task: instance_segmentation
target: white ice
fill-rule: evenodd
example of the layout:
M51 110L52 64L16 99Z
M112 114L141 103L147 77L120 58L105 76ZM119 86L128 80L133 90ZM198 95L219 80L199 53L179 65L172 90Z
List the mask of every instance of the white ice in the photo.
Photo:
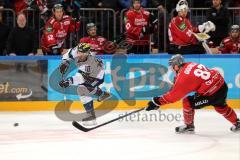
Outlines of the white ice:
M179 135L174 132L175 127L183 123L175 120L171 122L159 120L150 122L142 121L144 116L148 116L149 112L147 113L143 111L139 119L132 117L132 121L128 120L119 121L89 132L85 133L78 130L73 127L70 122L65 122L58 119L53 112L0 112L0 160L100 160L190 160L240 160L240 134L232 133L229 129L232 125L220 115L213 110L201 110L196 112L195 120L196 134L192 135ZM106 115L98 120L102 122L118 116L121 112L115 111ZM160 113L167 115L174 114L172 115L181 114L181 110L164 110ZM18 127L13 126L15 122L19 123ZM158 114L159 112L153 112L151 114Z

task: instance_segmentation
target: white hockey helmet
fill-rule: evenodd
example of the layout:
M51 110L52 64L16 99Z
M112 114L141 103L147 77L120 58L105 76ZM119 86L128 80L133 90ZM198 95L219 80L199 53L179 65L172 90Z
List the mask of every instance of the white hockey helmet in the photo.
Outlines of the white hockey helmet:
M188 3L186 0L181 0L177 3L176 7L176 11L179 12L183 10L187 10L188 11L189 10Z
M231 28L231 32L240 32L240 28L239 25L232 25Z

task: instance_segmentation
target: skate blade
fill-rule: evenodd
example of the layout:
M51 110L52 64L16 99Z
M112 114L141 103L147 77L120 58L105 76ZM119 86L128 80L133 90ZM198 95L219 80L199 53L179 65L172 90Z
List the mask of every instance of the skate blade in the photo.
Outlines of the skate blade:
M110 93L108 96L101 98L103 99L99 99L96 101L100 102L110 99L112 96Z
M230 130L234 133L240 133L240 129L236 129L238 130Z
M177 134L195 134L195 131L185 131L183 132L174 132Z
M97 125L97 121L96 120L93 120L89 121L84 121L81 123L85 126L93 126Z

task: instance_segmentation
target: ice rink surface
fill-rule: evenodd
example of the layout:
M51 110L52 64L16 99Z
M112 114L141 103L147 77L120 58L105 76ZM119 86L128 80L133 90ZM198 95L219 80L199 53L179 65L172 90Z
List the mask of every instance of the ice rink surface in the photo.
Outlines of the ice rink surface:
M142 112L143 116L138 119L126 120L118 121L98 129L85 133L78 130L73 127L70 122L65 122L58 119L53 112L0 112L0 160L101 160L191 160L240 160L240 134L230 132L231 124L220 115L213 110L201 110L196 112L195 120L196 134L190 135L179 135L174 132L175 127L183 123L176 120L172 121L156 119L151 122L148 116L148 123L143 117L151 113ZM103 122L119 115L121 113L114 111L100 118L99 121ZM162 114L171 115L181 114L180 110L162 110ZM19 123L18 127L13 126L15 122ZM158 114L154 110L151 114Z

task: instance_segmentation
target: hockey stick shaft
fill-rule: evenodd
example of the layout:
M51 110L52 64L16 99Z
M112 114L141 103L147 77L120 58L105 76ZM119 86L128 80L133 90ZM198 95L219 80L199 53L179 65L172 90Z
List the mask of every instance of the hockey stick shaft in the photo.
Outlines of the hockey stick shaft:
M203 41L202 44L203 48L205 49L206 53L211 54L213 54L211 50L207 44L206 41Z
M206 40L202 40L204 41L200 41L207 54L213 54L211 50L208 45L207 46ZM196 33L192 32L192 33L199 41L198 35Z
M66 99L65 88L63 88L63 92L64 104L64 108L66 105ZM62 74L62 80L64 80L64 74Z
M98 128L114 122L126 117L135 113L137 113L145 109L145 107L141 108L137 110L133 111L122 116L120 116L116 118L101 124L91 128L86 128L79 124L78 122L74 121L72 123L73 126L82 131L87 132Z

